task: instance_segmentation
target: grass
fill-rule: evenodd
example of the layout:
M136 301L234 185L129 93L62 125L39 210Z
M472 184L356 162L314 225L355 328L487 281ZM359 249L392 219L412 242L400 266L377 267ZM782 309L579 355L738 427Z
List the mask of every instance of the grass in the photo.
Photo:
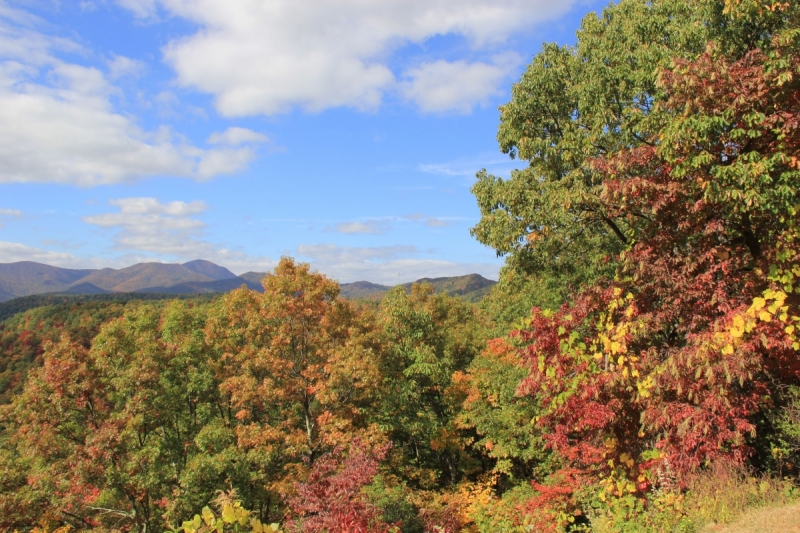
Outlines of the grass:
M690 480L686 501L687 518L698 528L709 525L731 523L743 515L757 509L787 505L796 501L798 496L793 484L787 481L766 476L757 476L743 467L719 464Z
M705 527L701 533L800 533L800 502L789 505L755 510L744 514L732 523L727 525L712 524Z
M605 514L592 516L592 533L775 533L787 531L800 531L800 495L792 482L764 475L757 475L744 467L727 464L719 464L709 468L687 480L687 491L658 490L653 494L644 510L621 512L611 506Z

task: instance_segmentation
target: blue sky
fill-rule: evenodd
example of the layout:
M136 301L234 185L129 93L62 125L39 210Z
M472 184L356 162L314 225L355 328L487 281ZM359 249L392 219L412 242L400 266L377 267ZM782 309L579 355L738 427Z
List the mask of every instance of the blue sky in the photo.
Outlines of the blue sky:
M203 257L238 272L269 270L283 254L295 256L344 283L363 279L386 284L476 272L495 279L502 261L468 234L480 215L469 189L481 167L504 177L518 164L499 152L495 138L499 106L508 100L511 86L544 42L573 43L581 17L607 3L587 0L87 0L0 0L0 262L29 260L67 267L121 267L144 261L182 262Z

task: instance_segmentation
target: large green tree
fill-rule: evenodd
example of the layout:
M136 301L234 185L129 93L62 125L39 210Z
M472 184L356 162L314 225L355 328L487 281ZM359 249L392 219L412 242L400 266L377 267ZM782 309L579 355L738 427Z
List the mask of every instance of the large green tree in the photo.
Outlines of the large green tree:
M708 42L714 41L722 52L734 60L763 43L792 16L784 10L764 8L759 16L730 16L731 6L719 0L653 0L623 0L606 8L600 16L591 13L582 22L576 46L545 45L513 88L511 101L502 107L498 139L502 151L528 164L506 180L481 171L473 190L483 216L471 232L481 242L508 256L512 267L533 273L549 267L558 270L565 281L575 277L580 281L613 271L608 265L620 251L637 239L640 229L650 223L651 217L645 212L633 209L621 210L601 194L606 176L591 165L593 160L624 149L660 145L662 129L670 122L672 111L661 106L665 91L657 82L658 74L677 58L692 59L704 51Z
M543 529L561 530L586 506L579 489L584 486L598 517L617 529L655 489L671 490L660 482L665 472L680 486L687 474L718 460L741 462L758 455L759 420L781 401L783 387L800 379L797 279L800 274L798 243L800 112L800 9L797 4L756 0L687 2L622 2L607 9L602 18L587 17L574 50L546 48L514 91L514 100L502 109L501 144L531 163L506 181L484 176L474 188L485 214L475 235L511 256L510 266L521 271L612 256L613 275L578 292L557 311L536 309L515 335L528 371L516 391L537 406L535 424L563 466L547 483L535 484L538 494L526 508ZM580 243L599 247L581 251ZM551 100L565 104L553 109Z
M466 369L475 356L479 354L485 343L485 324L474 306L460 299L443 294L434 294L430 284L415 284L409 295L402 286L392 289L382 302L379 317L384 339L381 363L383 383L377 422L395 444L389 455L402 477L415 487L430 490L457 483L473 461L463 448L467 440L455 422L462 398L451 387L454 373Z

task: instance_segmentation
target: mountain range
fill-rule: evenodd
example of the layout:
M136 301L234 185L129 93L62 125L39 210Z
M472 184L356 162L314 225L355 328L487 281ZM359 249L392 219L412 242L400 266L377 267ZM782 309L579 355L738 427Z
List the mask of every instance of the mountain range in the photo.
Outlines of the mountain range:
M264 276L256 273L246 273L247 278L237 276L225 268L204 260L196 260L182 264L142 263L120 269L105 268L101 269L68 269L32 262L0 263L0 302L17 297L46 293L89 294L102 294L136 292L181 294L223 292L245 285L253 289L261 290L260 284L251 280Z
M478 301L489 292L496 282L488 279L478 274L471 274L463 276L432 278L422 278L413 283L420 283L424 282L432 284L436 293L444 292L453 295L461 296L470 301ZM341 284L341 293L345 298L375 300L380 299L392 287L364 281ZM402 285L406 290L410 290L412 283L406 283Z
M0 303L14 298L44 293L75 294L154 293L169 294L194 294L227 292L243 285L258 291L262 290L260 281L266 273L248 272L237 276L227 269L206 260L195 260L183 264L143 263L120 269L67 269L28 261L11 263L0 263ZM464 297L473 301L479 300L496 283L477 274L464 276L420 279L432 284L437 292L446 292ZM342 296L352 299L380 299L391 287L363 281L341 284ZM410 289L410 282L405 287Z

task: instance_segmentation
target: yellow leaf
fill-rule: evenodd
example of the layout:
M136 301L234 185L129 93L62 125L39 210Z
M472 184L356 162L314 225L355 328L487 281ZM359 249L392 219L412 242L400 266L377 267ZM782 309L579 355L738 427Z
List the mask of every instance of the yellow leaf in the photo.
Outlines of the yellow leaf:
M207 526L212 526L214 521L215 517L213 513L208 506L205 506L202 510L202 517Z
M765 306L766 302L763 298L759 297L755 298L753 302L752 307L755 311L757 311L761 309Z
M734 347L729 344L722 348L722 354L725 355L730 355L734 353Z
M771 316L769 312L765 311L761 310L763 311L760 311L758 316L762 321L766 322L770 322L772 317Z
M743 329L744 324L744 320L742 316L738 315L734 317L733 322L734 327L741 329Z
M794 325L790 325L785 328L785 332L789 335L791 335L793 334L795 330L795 326Z
M229 504L225 504L223 508L222 514L222 518L225 523L234 523L237 519L235 511L233 506Z
M735 338L739 338L743 336L743 329L738 328L734 327L735 328L732 328L730 332L733 337Z

